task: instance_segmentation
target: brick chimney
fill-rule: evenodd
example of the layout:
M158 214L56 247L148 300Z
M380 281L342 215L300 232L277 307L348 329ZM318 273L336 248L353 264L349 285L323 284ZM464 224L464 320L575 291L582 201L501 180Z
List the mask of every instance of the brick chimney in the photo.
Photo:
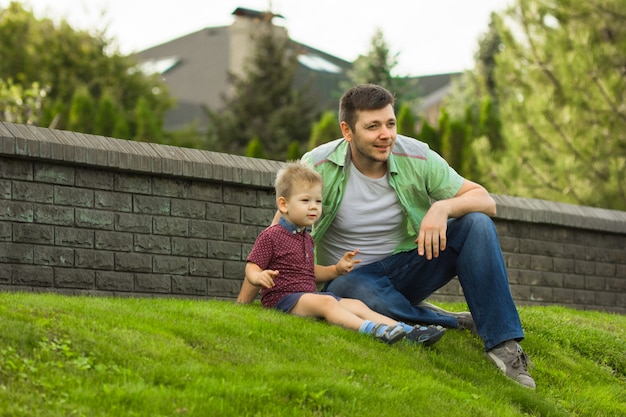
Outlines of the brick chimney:
M276 17L283 18L282 15L273 13L268 11L262 12L239 7L232 14L236 17L230 28L230 43L229 48L230 54L229 70L237 75L243 74L244 65L248 59L252 56L253 50L253 46L257 36L264 30L276 30L281 34L288 37L287 30L283 27L273 25L272 20Z

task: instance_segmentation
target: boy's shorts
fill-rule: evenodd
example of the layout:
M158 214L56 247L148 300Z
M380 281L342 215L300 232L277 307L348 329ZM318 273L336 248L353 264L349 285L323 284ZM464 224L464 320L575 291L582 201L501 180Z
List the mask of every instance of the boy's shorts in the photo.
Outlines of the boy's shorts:
M298 292L296 293L288 294L281 298L277 303L274 308L282 311L288 313L291 311L302 295L306 294L310 294L329 295L333 297L337 300L341 300L341 297L339 297L330 292L317 292L313 293L305 292Z

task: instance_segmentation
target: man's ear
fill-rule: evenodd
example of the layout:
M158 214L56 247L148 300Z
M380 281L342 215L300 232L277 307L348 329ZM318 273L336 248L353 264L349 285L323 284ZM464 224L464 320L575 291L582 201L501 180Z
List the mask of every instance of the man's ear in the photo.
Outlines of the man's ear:
M280 212L284 214L285 213L287 212L287 201L285 197L281 196L277 198L277 207Z
M347 141L351 141L352 137L352 133L351 129L348 124L344 121L343 120L340 124L340 128L343 136Z

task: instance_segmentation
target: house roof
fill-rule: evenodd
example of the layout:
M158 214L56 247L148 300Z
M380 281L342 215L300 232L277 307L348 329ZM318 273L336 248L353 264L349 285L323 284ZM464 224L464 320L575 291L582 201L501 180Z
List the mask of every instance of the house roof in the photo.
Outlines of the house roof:
M207 120L203 107L216 108L221 104L220 96L226 92L227 78L229 67L229 40L228 27L214 27L200 30L139 52L135 56L140 62L143 69L153 68L161 75L176 102L175 107L165 115L165 130L176 130L196 121L200 126L206 126Z
M180 129L192 123L202 130L206 129L208 122L205 109L219 109L223 104L223 97L229 93L228 75L233 69L234 56L241 53L241 49L250 44L249 38L242 37L232 30L233 26L209 27L152 47L135 54L143 70L161 74L171 94L176 101L175 107L166 114L164 129L170 131ZM317 101L317 110L335 110L341 93L340 84L348 80L347 73L352 67L352 63L302 43L291 40L291 48L297 53L299 64L293 84L298 88L308 85L313 100ZM455 73L418 76L419 97L426 97L448 85ZM265 22L281 15L268 12L262 12L239 7L233 13L242 22L250 22L258 19ZM248 26L246 30L254 30L254 26ZM234 40L234 36L240 36L239 40Z
M232 55L231 46L232 42L230 26L205 28L140 52L134 55L140 62L142 69L160 73L176 101L176 106L165 115L165 130L177 130L195 121L202 130L208 123L204 108L216 109L223 105L223 96L228 93L228 74L232 69L230 65ZM318 102L318 108L337 107L339 83L347 78L346 73L352 67L352 63L301 43L291 41L291 48L297 52L299 64L294 81L295 86L299 88L309 83L312 98Z
M420 113L424 113L428 111L428 109L439 106L443 100L450 92L452 88L452 80L462 74L460 73L448 73L444 74L439 74L416 77L418 81L417 86L419 90L419 95L420 99L416 110Z
M428 96L437 91L445 87L449 86L453 78L461 74L459 73L443 73L445 74L423 75L425 76L413 77L418 80L419 96L424 97Z

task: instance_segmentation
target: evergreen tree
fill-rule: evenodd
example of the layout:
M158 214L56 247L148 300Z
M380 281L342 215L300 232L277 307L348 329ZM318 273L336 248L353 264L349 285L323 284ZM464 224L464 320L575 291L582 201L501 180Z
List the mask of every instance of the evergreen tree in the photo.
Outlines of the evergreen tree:
M294 139L304 145L309 138L314 112L313 101L308 98L308 88L294 89L294 79L297 66L297 57L291 49L288 37L268 22L261 22L254 43L254 54L246 64L243 75L230 74L230 78L232 94L224 97L224 109L208 112L210 123L209 137L211 149L239 154L243 154L248 141L257 136L271 159L285 159L289 145Z
M112 137L122 139L131 139L131 133L129 125L125 117L117 117L115 120L114 128L112 133Z
M438 126L437 126L439 134L439 148L438 153L447 160L451 152L451 141L450 139L452 134L451 131L451 122L449 114L446 108L441 108L439 113Z
M448 151L446 157L450 165L458 171L462 175L466 175L465 163L466 161L466 149L465 145L466 141L466 124L462 121L454 120L450 120L449 126L445 131L447 137L445 140L448 144Z
M116 111L117 107L110 92L105 92L100 99L97 108L96 117L95 117L93 133L99 135L108 136L112 136L115 128L116 119L119 117L123 117L123 115L118 115Z
M163 136L159 141L159 143L174 146L199 149L209 149L207 142L206 133L201 133L201 129L198 122L192 122L174 131L163 132Z
M346 90L355 85L371 83L383 86L395 95L397 104L405 102L414 103L419 94L417 81L408 77L395 76L393 72L398 63L398 59L399 53L392 53L387 43L381 30L377 28L371 40L371 49L366 55L362 55L357 58L353 64L353 68L348 73L349 82L341 83L341 87Z
M482 85L485 89L485 92L493 101L496 97L497 85L494 74L496 66L496 58L502 46L502 41L495 22L497 18L497 14L492 13L487 31L480 38L478 45L478 49L474 56L477 72Z
M75 91L71 101L69 116L67 127L69 130L86 133L90 133L93 132L93 123L96 111L94 101L88 90L85 86L80 86Z
M419 140L427 144L431 149L440 154L442 153L442 149L440 135L434 127L430 125L426 119L421 120L421 128L418 135Z
M371 49L366 55L362 55L357 58L353 64L353 68L348 72L348 76L352 84L360 84L371 83L380 85L392 91L395 91L394 79L391 72L398 62L398 53L392 54L382 31L377 28L371 40Z
M492 14L488 29L479 39L477 51L474 56L475 64L473 70L465 72L453 81L451 93L444 99L443 110L446 114L446 123L455 124L464 124L464 137L462 153L463 158L460 162L461 168L457 167L467 177L474 181L487 185L493 178L492 163L488 162L498 160L504 147L502 136L498 102L496 94L498 88L494 74L496 63L496 59L502 48L502 42L495 22L498 15ZM439 130L438 134L443 136L443 131ZM477 158L484 158L479 164ZM461 131L461 126L457 126L457 130Z
M265 159L266 157L265 153L263 149L263 145L258 137L255 137L247 144L245 156L254 158Z
M497 152L504 151L504 146L501 131L501 122L491 96L487 95L483 97L480 109L479 120L477 125L479 129L480 135L484 135L488 139L491 149Z
M160 122L150 110L150 106L145 97L139 97L134 111L135 133L134 139L140 141L148 141L157 142L162 136L160 129Z
M321 118L315 125L314 123L309 141L308 148L310 150L322 144L338 138L342 137L342 133L335 113L328 111L323 113Z
M288 161L299 160L303 154L302 154L301 150L301 146L300 142L296 141L292 141L289 145L287 151L287 155L286 160Z
M397 133L403 135L411 137L416 137L415 129L416 121L410 107L407 103L401 103L400 106L397 117Z
M572 203L624 210L626 205L626 114L623 107L626 88L626 17L623 0L605 0L589 2L534 0L517 0L514 6L497 20L504 46L496 61L495 77L502 121L502 130L506 139L506 151L494 170L501 183L495 183L492 191Z
M446 159L449 164L463 175L464 173L464 160L466 152L466 134L467 130L465 121L451 119L448 113L443 108L440 113L439 124L439 129L441 133L441 150L440 154Z

